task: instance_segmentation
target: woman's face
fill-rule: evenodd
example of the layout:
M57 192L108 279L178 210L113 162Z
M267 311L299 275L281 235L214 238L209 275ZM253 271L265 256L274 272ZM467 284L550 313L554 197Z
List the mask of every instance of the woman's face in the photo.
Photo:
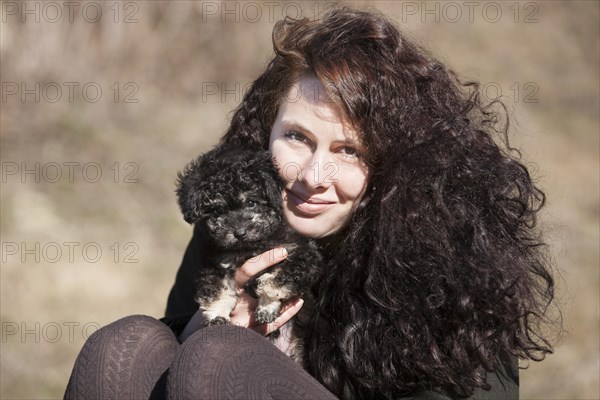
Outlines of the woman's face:
M327 99L323 86L316 78L305 77L292 86L280 107L271 132L269 148L276 161L280 174L285 181L285 189L283 195L283 210L287 223L299 233L307 237L320 238L334 233L342 228L363 196L367 185L368 170L361 156L364 151L356 131L337 108L335 104Z

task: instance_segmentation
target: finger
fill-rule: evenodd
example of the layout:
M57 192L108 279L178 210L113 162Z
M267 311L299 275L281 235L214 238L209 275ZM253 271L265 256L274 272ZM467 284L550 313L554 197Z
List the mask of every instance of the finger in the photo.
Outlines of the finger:
M253 298L243 292L238 298L238 302L233 310L230 314L231 323L237 325L247 327L251 327L252 323L254 319L254 310L257 306L258 300Z
M248 280L265 269L284 260L287 256L287 250L282 247L272 249L248 260L236 271L234 278L237 286L242 288Z
M289 308L285 309L276 320L270 323L266 324L264 334L267 335L273 332L278 329L290 320L293 316L297 314L301 308L304 302L302 299L297 299L296 301L290 304Z

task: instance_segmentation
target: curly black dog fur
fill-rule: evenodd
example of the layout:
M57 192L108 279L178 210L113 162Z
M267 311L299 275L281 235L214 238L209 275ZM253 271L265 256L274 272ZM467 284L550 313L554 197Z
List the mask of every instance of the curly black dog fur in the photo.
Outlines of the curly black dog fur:
M282 302L302 295L304 302L302 309L292 321L292 357L302 364L302 341L304 321L308 320L314 299L311 289L320 278L323 270L322 257L315 242L298 234L286 225L282 212L282 194L284 186L270 154L262 149L248 148L235 145L221 145L189 163L182 173L178 173L177 192L179 205L186 221L197 226L207 239L205 248L200 250L205 261L199 270L197 295L196 299L209 324L230 323L230 314L237 302L238 297L234 282L234 273L247 260L275 247L285 247L288 252L287 259L249 280L245 289L259 301L254 315L257 323L273 322L279 315Z

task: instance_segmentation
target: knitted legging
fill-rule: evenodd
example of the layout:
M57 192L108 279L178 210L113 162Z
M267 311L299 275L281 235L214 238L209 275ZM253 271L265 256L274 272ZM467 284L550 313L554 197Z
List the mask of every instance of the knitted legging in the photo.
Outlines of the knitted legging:
M262 336L251 330L230 325L212 326L201 329L189 337L183 344L179 344L171 330L161 322L148 316L136 315L121 319L100 329L90 336L77 358L65 394L65 400L139 399L335 399L335 397L288 357Z

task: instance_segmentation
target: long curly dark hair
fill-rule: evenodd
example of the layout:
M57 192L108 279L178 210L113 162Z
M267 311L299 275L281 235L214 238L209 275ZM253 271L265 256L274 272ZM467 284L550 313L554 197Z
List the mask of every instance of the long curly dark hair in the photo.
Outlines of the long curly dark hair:
M269 136L279 105L293 83L305 75L318 77L330 97L356 126L366 148L365 160L371 167L368 190L345 230L322 285L318 288L318 308L308 349L310 372L336 395L349 398L390 398L424 389L442 390L455 397L469 396L477 388L487 389L486 371L496 371L516 358L540 360L553 349L539 328L555 292L547 249L536 229L536 215L545 203L545 194L536 187L517 150L508 143L508 116L501 102L484 103L477 82L461 82L455 73L411 41L379 13L344 7L331 10L319 20L285 18L273 27L274 58L250 88L236 112L222 142L251 144L268 148Z

